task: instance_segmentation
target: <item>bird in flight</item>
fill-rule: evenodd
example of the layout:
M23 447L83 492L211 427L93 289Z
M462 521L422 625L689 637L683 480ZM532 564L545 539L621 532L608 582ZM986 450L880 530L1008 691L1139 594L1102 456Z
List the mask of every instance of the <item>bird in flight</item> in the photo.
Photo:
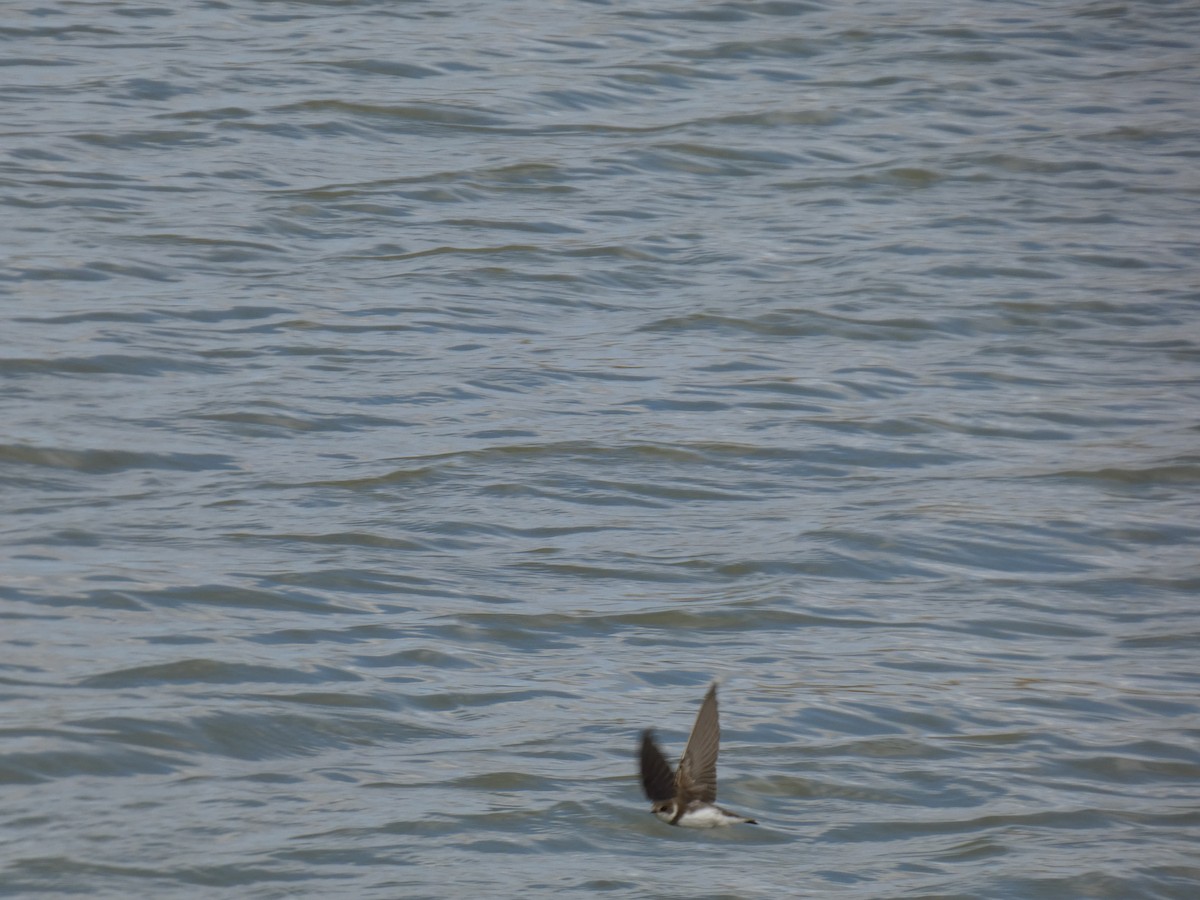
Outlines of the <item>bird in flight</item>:
M715 806L717 787L716 769L720 734L716 691L717 685L715 681L710 687L701 705L677 770L673 771L654 739L652 728L643 731L640 750L640 770L643 789L652 806L652 812L661 820L673 825L702 828L725 826L738 823L759 824L753 819Z

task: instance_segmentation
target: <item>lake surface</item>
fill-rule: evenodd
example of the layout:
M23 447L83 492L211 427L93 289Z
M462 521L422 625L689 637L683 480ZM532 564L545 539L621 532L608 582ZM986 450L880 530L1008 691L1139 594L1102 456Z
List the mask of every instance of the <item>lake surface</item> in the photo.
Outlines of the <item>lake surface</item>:
M0 893L34 897L1189 898L1200 896L1200 180L1200 9L1192 2L398 2L47 3L6 3L0 149L0 497ZM650 815L633 759L640 730L651 725L674 761L710 680L722 680L721 802L762 824L704 833L670 828Z

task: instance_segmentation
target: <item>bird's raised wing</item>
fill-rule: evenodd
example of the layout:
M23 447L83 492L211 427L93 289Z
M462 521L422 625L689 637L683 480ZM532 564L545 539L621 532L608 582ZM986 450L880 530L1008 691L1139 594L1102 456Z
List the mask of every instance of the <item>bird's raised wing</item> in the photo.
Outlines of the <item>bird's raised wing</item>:
M717 686L715 681L710 687L703 701L681 759L676 779L679 792L689 799L697 799L710 804L715 801L717 790L716 766L719 749L720 732L716 692Z
M653 802L657 802L670 799L675 796L675 786L676 778L669 764L654 741L652 730L648 729L643 732L640 753L640 770L643 789L647 797Z

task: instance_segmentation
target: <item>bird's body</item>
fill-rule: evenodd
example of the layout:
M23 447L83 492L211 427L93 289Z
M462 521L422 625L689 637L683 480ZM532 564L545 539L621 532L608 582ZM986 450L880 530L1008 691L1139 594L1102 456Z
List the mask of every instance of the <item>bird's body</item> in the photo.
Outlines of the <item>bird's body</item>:
M686 803L681 816L678 811L678 804L674 800L655 805L653 811L658 818L665 822L683 827L707 828L741 823L758 824L755 820L732 812L712 804L696 800Z
M640 771L644 792L652 804L652 812L660 819L669 824L687 827L706 828L740 823L757 824L755 820L715 806L717 784L716 771L720 732L716 694L717 684L712 683L703 701L677 770L673 771L655 742L650 728L643 732L640 751Z

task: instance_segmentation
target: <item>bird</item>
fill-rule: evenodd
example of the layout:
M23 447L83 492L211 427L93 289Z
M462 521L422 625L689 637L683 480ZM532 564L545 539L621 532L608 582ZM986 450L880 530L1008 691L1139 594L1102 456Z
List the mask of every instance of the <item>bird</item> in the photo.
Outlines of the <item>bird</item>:
M640 751L640 772L643 790L652 805L652 813L666 823L685 827L706 828L744 823L758 824L755 819L715 806L717 787L716 766L719 749L720 728L718 718L717 683L713 682L705 695L677 769L673 771L654 739L653 729L647 729L642 732Z

